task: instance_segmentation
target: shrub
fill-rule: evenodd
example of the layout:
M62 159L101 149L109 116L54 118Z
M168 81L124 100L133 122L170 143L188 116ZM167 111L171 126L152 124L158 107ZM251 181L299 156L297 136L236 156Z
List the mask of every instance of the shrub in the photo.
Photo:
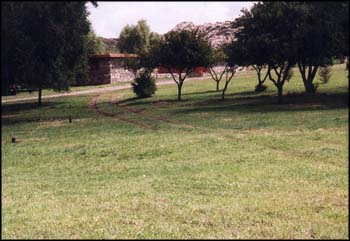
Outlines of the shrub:
M155 79L152 77L151 76L151 72L147 71L142 71L135 79L133 83L132 84L134 93L140 98L145 98L150 97L155 93L156 89Z
M262 92L266 90L267 86L262 84L259 85L259 84L255 86L255 92Z

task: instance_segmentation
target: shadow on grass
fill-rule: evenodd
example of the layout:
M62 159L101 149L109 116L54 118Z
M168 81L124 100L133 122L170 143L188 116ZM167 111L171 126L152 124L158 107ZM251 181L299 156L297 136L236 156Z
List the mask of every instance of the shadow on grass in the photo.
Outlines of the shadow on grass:
M275 112L298 111L304 111L332 109L341 109L348 108L349 100L349 95L346 93L322 94L301 94L298 93L294 94L288 94L283 97L283 104L277 104L277 96L264 95L245 97L228 98L223 101L218 99L209 99L192 103L192 105L187 107L188 108L174 110L173 113L179 114L183 114L195 112L211 112L232 111L236 111L244 113L255 112Z
M44 101L41 106L38 106L36 102L26 102L14 103L2 104L1 117L1 121L2 125L12 125L22 123L27 123L43 121L68 120L70 114L74 119L79 118L86 117L88 114L81 106L77 105L73 105L69 103L61 101Z
M21 111L26 111L40 109L47 107L51 107L57 105L57 102L42 102L42 106L38 106L37 102L17 102L15 103L10 103L2 104L2 113L13 113Z

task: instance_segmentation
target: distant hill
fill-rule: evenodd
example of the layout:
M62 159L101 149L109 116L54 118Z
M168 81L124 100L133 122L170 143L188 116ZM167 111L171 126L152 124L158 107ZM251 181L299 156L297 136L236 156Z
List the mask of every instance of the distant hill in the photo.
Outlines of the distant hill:
M233 40L235 35L236 29L233 29L232 26L233 21L229 21L212 23L207 23L200 25L196 25L191 22L189 22L185 21L178 24L170 31L189 30L193 30L191 29L199 28L199 31L203 33L208 40L209 42L214 48L222 46L224 44L229 42Z
M98 37L103 41L106 51L106 52L113 53L118 53L120 52L118 48L117 47L118 39L116 38L110 38Z

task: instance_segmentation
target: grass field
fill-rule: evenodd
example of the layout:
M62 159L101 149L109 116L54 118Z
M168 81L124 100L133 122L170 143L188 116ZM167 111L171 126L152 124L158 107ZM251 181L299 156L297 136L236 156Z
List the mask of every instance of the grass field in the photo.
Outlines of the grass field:
M269 81L267 92L254 94L255 72L240 73L230 84L226 101L221 102L213 80L185 81L183 88L183 101L177 102L177 85L159 86L155 96L145 99L136 99L130 89L105 94L45 99L42 108L36 108L36 101L2 105L2 237L6 239L75 238L103 238L107 239L124 238L235 238L274 238L293 239L326 238L349 239L348 206L349 201L348 130L348 83L344 65L333 67L332 78L328 84L320 86L316 95L303 95L303 85L297 69L291 81L284 88L285 104L277 105L277 90ZM11 143L11 136L16 137L17 143ZM70 114L73 119L72 123L67 122Z

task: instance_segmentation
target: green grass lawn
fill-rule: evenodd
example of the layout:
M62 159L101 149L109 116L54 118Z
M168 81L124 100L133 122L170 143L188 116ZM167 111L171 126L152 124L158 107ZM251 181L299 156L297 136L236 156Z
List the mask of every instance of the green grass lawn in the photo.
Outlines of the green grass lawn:
M126 238L193 238L276 238L292 239L327 238L344 239L349 238L348 149L349 138L348 131L348 88L347 73L342 65L333 67L332 78L328 84L320 85L316 95L306 95L302 93L304 89L298 70L284 88L285 104L277 105L277 89L269 81L267 92L254 93L255 72L240 73L231 81L225 102L220 101L220 93L215 92L215 82L211 80L185 81L183 88L183 101L177 102L177 85L159 86L153 98L137 99L130 89L97 95L45 99L42 108L36 108L36 101L2 105L2 237L6 239L75 238L105 239ZM11 143L11 136L16 137L17 143ZM72 124L67 121L70 114L73 118Z

